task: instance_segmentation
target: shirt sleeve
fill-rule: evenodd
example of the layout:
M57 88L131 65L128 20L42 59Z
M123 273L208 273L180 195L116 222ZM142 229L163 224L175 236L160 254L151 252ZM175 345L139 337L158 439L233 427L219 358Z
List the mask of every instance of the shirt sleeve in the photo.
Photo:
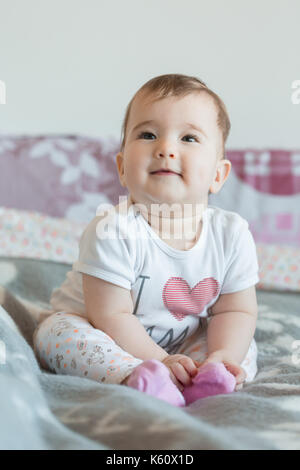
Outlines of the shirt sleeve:
M257 258L256 246L252 235L248 227L248 222L244 219L242 219L242 223L236 235L233 239L231 246L231 252L227 261L225 269L225 274L223 284L221 290L221 294L231 293L243 290L254 285L259 282L259 277L258 273L259 269Z
M101 217L96 217L92 220L83 233L79 242L79 254L78 259L73 265L73 270L91 275L130 290L135 280L135 271L134 267L136 255L135 250L135 245L122 229L120 221L117 217L110 219L104 224Z

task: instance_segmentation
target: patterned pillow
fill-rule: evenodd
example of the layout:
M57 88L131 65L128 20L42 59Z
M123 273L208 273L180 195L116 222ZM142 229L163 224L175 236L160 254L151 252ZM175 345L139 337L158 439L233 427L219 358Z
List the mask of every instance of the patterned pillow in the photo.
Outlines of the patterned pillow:
M0 207L0 256L10 257L41 259L45 260L58 261L64 263L72 263L77 259L78 253L78 244L80 236L86 225L86 223L73 222L66 219L54 218L35 212L25 211Z
M279 245L263 244L256 244L258 258L260 283L259 281L257 288L266 289L293 291L300 291L300 249L295 247Z
M227 157L232 163L232 170L228 179L219 193L215 195L210 195L209 202L222 208L236 212L249 221L250 229L256 242L268 244L285 245L300 247L300 151L268 150L249 150L241 151L235 150L227 152Z
M79 222L88 222L95 214L99 203L119 204L119 195L128 195L127 189L122 187L119 182L115 158L119 146L117 142L79 136L42 136L38 137L22 136L0 136L0 206L30 211L34 211L55 217L62 217Z

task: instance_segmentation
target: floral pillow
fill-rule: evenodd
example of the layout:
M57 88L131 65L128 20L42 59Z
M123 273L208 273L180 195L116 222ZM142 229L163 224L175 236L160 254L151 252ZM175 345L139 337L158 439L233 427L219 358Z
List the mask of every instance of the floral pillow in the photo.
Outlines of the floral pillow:
M120 146L116 140L64 135L60 136L30 136L0 135L0 206L42 213L52 217L58 217L79 222L88 222L95 214L100 203L110 203L115 205L119 203L119 195L128 195L127 189L120 185L115 158Z

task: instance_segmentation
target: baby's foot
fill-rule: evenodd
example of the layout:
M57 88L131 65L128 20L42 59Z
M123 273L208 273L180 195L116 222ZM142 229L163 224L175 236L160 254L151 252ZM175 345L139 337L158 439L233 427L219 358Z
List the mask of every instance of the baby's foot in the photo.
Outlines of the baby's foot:
M187 405L197 400L198 399L219 394L224 394L231 393L235 390L236 382L235 377L227 370L223 363L209 363L199 369L199 372L192 379L192 384L186 387L183 392L184 397Z
M173 405L180 407L185 406L185 401L180 391L170 378L170 374L168 369L162 362L153 359L145 361L135 368L127 380L123 381L126 385L165 401Z

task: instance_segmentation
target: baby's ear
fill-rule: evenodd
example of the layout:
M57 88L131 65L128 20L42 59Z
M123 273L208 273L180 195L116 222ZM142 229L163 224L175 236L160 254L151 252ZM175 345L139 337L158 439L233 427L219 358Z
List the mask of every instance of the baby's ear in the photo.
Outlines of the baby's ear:
M125 186L124 177L124 160L122 152L119 152L116 156L116 161L119 177L120 182L123 187L127 187Z
M222 159L217 164L213 181L209 189L211 193L215 193L219 192L229 175L231 168L231 164L230 160Z

